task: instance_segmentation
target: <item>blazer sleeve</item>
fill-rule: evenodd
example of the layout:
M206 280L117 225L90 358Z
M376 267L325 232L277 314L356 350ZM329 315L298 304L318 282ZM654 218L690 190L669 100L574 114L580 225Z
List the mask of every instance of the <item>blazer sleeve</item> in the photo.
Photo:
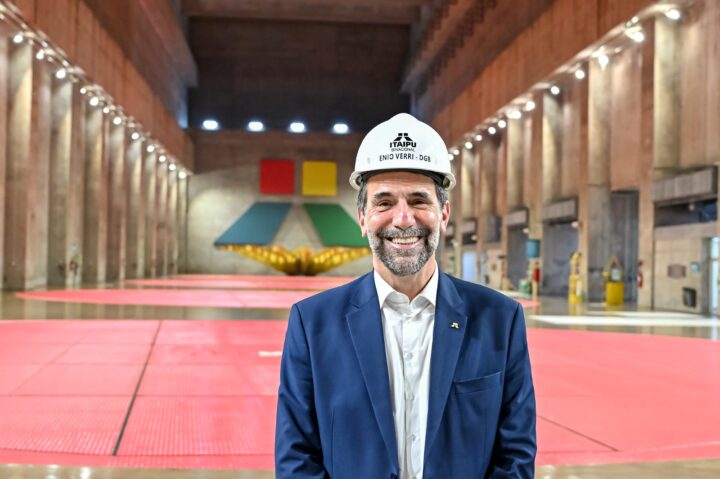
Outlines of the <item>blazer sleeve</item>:
M503 398L495 444L489 469L486 477L490 479L510 478L517 479L532 479L534 475L534 467L536 452L536 405L528 351L525 322L522 308L518 303L513 318L509 338L508 355L503 388Z
M323 458L314 399L312 370L307 339L299 309L296 304L291 309L282 357L276 422L275 453L276 479L323 479L329 477L323 466Z

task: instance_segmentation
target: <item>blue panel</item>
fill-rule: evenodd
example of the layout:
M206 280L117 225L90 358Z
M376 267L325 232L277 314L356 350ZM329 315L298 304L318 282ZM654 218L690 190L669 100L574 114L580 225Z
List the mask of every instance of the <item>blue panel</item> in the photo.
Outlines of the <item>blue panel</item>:
M466 281L473 282L478 282L477 263L477 255L475 251L466 251L462 253L462 279Z
M256 202L229 228L214 242L215 246L232 245L242 245L246 244L255 245L267 245L272 241L286 217L291 207L291 203L278 203Z

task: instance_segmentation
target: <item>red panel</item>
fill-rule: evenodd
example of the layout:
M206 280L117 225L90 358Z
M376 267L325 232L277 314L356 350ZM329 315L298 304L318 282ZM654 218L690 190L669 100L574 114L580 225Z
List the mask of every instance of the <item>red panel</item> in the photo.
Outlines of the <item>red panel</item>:
M41 370L13 393L17 395L28 395L49 396L56 395L79 396L110 396L133 395L142 370L142 364L130 365L63 364L62 364L52 364Z
M119 451L119 455L210 455L266 455L273 451L274 429L274 419L276 411L276 400L270 396L243 396L235 397L137 397Z
M260 159L260 193L274 195L290 195L294 194L295 188L295 163L293 160L281 159Z

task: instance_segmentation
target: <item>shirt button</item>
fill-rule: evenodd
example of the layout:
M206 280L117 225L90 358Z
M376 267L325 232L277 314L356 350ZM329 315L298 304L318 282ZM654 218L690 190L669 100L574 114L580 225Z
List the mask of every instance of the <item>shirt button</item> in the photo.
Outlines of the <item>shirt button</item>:
M411 352L407 352L405 355L405 359L412 359L413 355Z
M416 398L415 397L412 393L408 393L407 398L407 400L412 401Z
M414 442L416 440L416 436L414 434L409 437L409 438L411 442Z

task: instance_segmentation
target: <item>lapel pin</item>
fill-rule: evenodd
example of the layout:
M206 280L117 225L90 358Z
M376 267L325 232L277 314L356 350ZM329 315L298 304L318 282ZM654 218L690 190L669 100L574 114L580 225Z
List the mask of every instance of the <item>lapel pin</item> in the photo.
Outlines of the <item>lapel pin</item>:
M456 329L460 329L460 326L458 322L452 322L450 326L451 328Z

